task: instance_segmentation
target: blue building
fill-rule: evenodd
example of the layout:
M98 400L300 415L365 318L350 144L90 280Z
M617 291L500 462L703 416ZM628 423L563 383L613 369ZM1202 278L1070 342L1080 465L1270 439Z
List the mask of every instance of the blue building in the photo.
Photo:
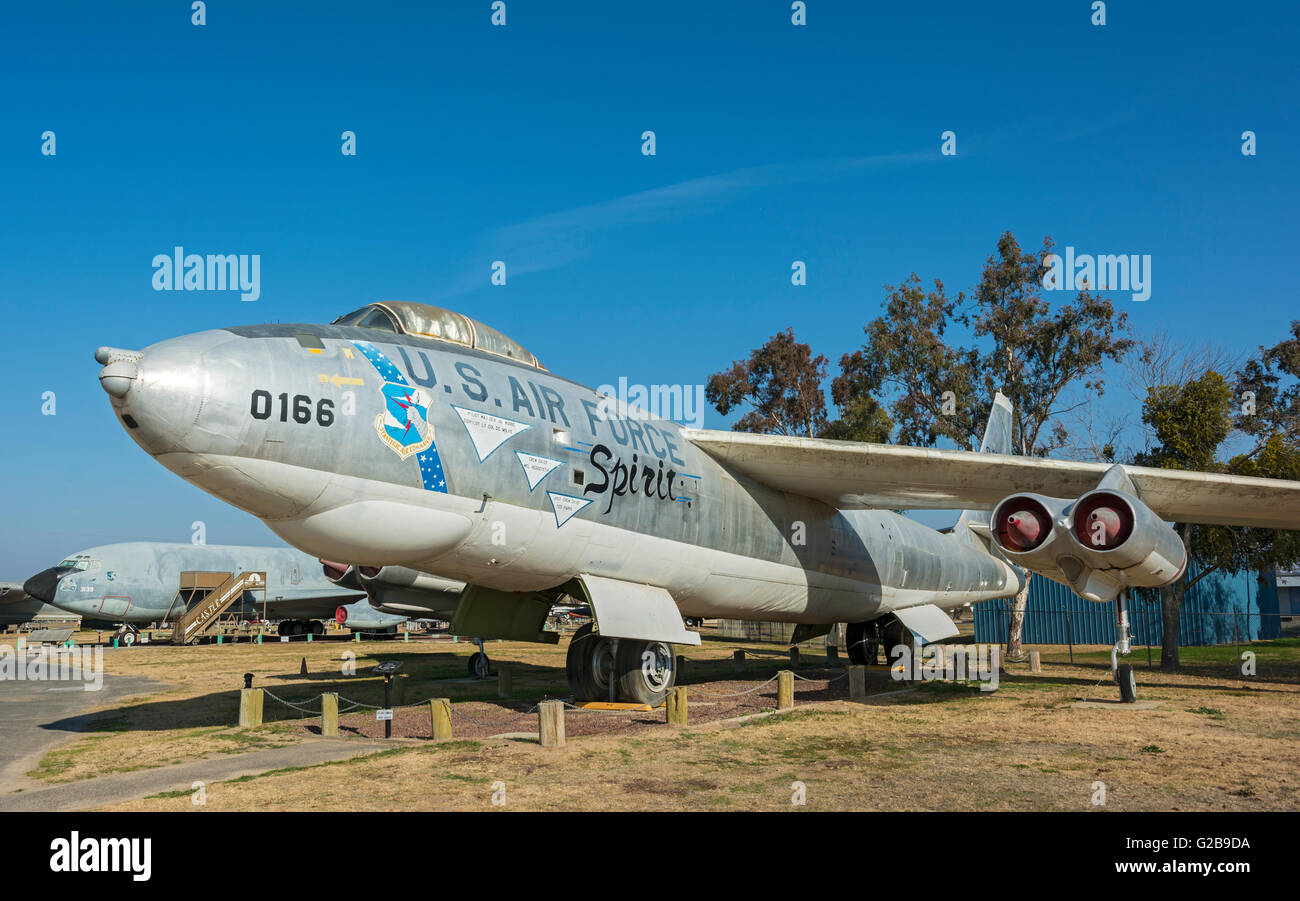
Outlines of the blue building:
M1233 575L1217 571L1198 581L1184 596L1180 621L1179 644L1193 646L1228 644L1280 637L1281 614L1293 612L1279 610L1279 581L1273 573L1245 572ZM1086 601L1061 584L1037 575L1031 580L1023 633L1024 644L1075 644L1112 645L1116 642L1115 602L1100 604ZM1134 590L1130 605L1130 621L1136 644L1159 646L1164 638L1159 591L1155 589ZM997 599L974 604L976 642L1005 643L1010 621L1011 599Z

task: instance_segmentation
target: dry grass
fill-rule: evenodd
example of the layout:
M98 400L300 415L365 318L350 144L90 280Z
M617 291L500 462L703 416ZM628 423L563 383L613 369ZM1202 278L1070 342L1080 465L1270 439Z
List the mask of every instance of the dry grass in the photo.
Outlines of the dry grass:
M1092 809L1096 781L1105 782L1107 809L1296 809L1300 804L1294 761L1300 748L1300 649L1290 642L1255 645L1261 674L1247 681L1232 669L1232 648L1185 652L1185 671L1173 674L1146 671L1144 654L1138 654L1140 699L1161 702L1157 709L1074 707L1077 699L1111 700L1117 693L1105 676L1105 651L1076 649L1076 666L1069 666L1064 649L1044 648L1044 673L1033 676L1013 665L995 693L942 684L872 698L868 703L832 702L746 723L651 727L634 733L573 738L563 749L542 749L533 741L494 739L403 743L382 755L208 785L206 807L218 810L493 810L494 783L504 783L505 810L839 809ZM183 685L168 697L179 701L186 691L200 705L218 704L199 688L210 678L238 675L251 660L266 674L294 671L306 647L322 667L335 662L340 645L133 650L132 665L150 665L145 655L168 651L193 655ZM515 664L517 696L563 693L562 670L563 647L493 644L492 657ZM408 673L453 670L473 648L414 642L407 646L364 644L359 649L382 658L404 653ZM706 641L701 649L687 649L693 673L729 673L731 649L742 645L769 658L753 666L756 681L777 668L778 647ZM113 809L195 809L186 794L132 802ZM442 683L450 697L492 697L496 685ZM106 744L131 731L83 743L79 753L101 757L96 741ZM794 782L806 785L806 808L791 805ZM197 744L222 741L215 732L189 739ZM147 733L149 745L175 739ZM295 676L285 686L306 689Z

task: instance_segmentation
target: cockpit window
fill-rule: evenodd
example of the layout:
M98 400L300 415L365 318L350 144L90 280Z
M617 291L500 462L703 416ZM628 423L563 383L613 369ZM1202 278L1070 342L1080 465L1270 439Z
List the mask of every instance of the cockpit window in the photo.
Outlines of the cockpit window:
M65 567L70 567L82 572L90 568L90 559L86 557L76 557L64 560L59 565L60 568Z
M333 324L378 329L448 341L509 358L537 368L544 368L533 354L517 342L497 330L450 310L420 303L392 301L372 304L337 319Z
M359 327L382 330L393 332L397 331L394 321L383 310L375 309L355 324Z
M336 319L332 324L343 325L354 325L372 309L369 305L360 309L347 314Z
M475 323L476 346L484 350L502 355L528 363L535 364L533 355L516 342L494 329L481 323Z

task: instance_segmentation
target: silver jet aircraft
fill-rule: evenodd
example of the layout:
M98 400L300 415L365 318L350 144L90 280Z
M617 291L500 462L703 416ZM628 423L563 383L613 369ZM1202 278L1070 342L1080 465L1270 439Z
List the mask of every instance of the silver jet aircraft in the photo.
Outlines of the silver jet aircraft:
M241 573L247 571L266 572L266 617L280 621L280 634L324 633L320 620L333 618L357 631L393 630L408 616L381 612L370 605L363 588L340 587L323 578L318 561L292 548L223 546L152 542L130 542L93 547L77 553L25 581L23 588L27 595L92 620L123 624L127 627L172 619L182 613L194 598L178 591L182 571ZM239 605L242 615L260 617L263 609L261 592L246 592Z
M552 603L564 595L590 606L595 622L570 642L567 671L575 696L657 702L674 683L674 643L698 644L682 617L722 617L797 623L796 641L848 622L851 660L875 660L877 646L943 639L957 633L946 609L1016 594L1026 569L1063 581L1092 601L1119 599L1120 652L1127 653L1127 587L1167 584L1186 566L1186 552L1164 520L1300 528L1300 483L1008 456L1011 409L1004 397L995 402L982 453L695 430L616 406L613 399L547 371L532 353L494 329L439 307L394 302L371 304L330 324L267 324L206 331L160 342L139 351L99 348L100 381L128 435L161 464L212 494L257 516L287 542L319 557L381 571L388 567L464 582L452 619L453 632L483 638L553 641L542 627ZM942 534L890 510L968 508L954 528ZM1132 667L1116 668L1123 695L1133 696Z

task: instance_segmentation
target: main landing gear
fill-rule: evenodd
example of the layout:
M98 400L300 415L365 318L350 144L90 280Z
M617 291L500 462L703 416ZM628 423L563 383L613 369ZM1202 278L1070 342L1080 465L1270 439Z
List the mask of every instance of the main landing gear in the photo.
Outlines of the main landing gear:
M673 647L670 643L605 637L594 632L590 623L577 630L570 643L566 659L566 672L575 700L618 701L654 705L662 702L676 682L676 658Z
M1124 589L1116 598L1116 616L1117 642L1111 652L1112 671L1119 688L1121 701L1125 703L1135 703L1137 695L1137 689L1135 673L1132 665L1118 662L1119 655L1128 655L1131 651L1131 632L1129 627L1128 604L1128 591Z
M287 620L280 623L277 630L279 635L292 637L307 634L319 637L324 635L326 629L320 621Z
M851 623L847 624L846 631L847 652L850 662L855 665L876 665L881 642L880 628L877 622L872 622Z

